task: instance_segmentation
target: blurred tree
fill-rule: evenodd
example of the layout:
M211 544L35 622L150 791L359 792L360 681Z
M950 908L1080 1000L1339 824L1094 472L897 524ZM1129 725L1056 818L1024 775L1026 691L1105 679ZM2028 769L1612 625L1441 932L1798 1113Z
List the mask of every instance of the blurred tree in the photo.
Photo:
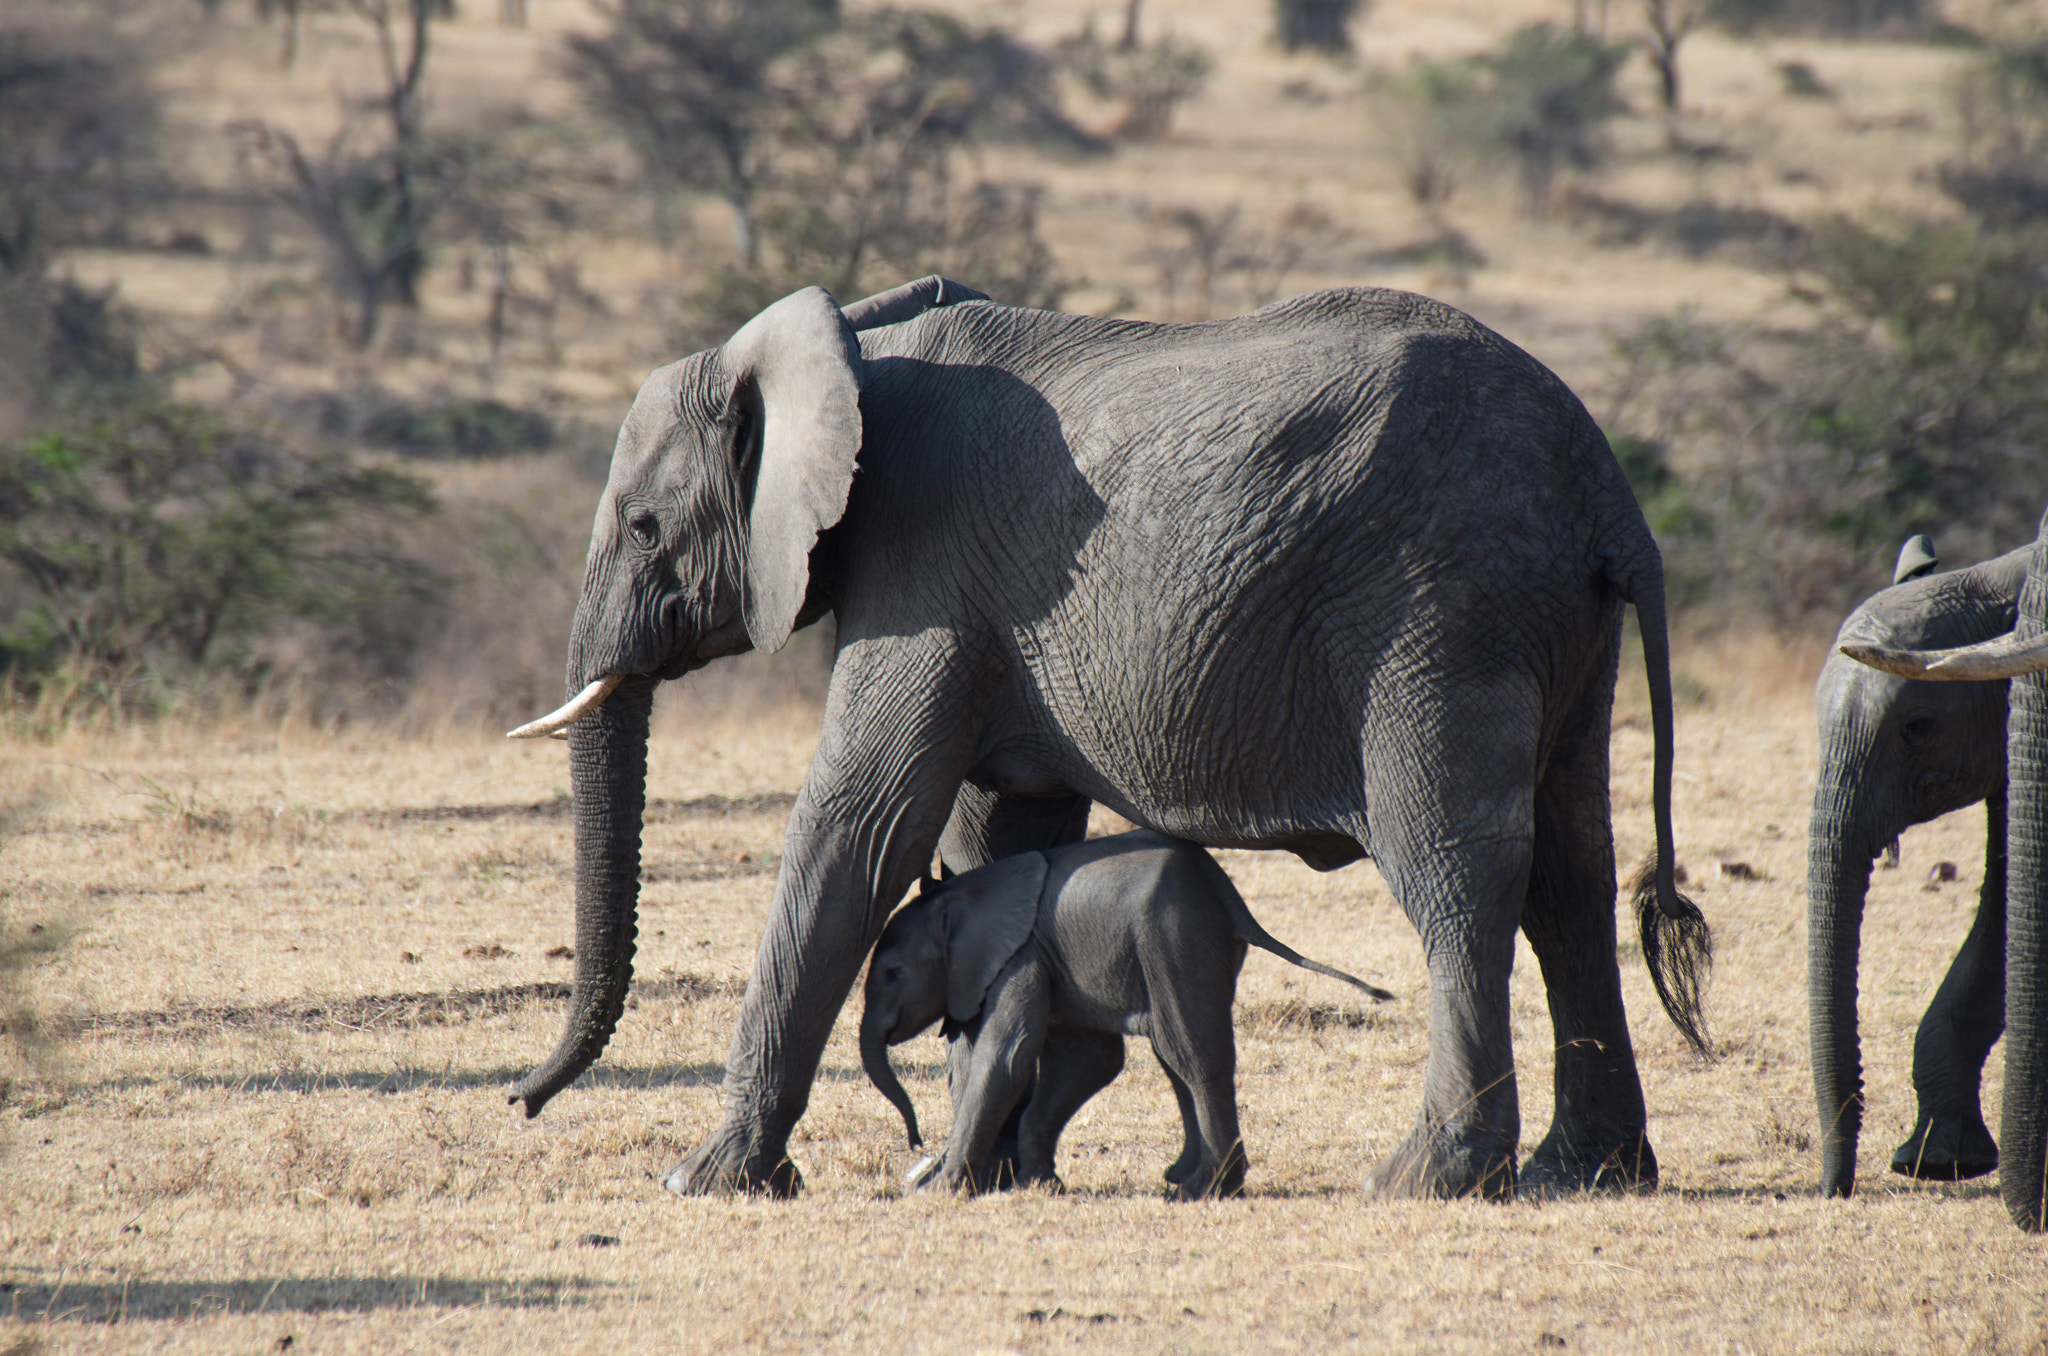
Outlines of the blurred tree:
M1204 48L1168 33L1149 43L1130 42L1104 43L1097 36L1091 21L1077 34L1062 40L1055 49L1058 59L1096 97L1121 103L1123 109L1110 133L1119 139L1139 141L1163 139L1170 131L1174 113L1181 104L1199 95L1213 70L1214 60Z
M1350 26L1361 17L1365 7L1363 0L1274 0L1274 38L1284 51L1293 52L1304 49L1335 55L1349 54L1353 49Z
M1677 136L1676 118L1681 106L1681 87L1678 50L1706 16L1711 0L1642 0L1642 8L1647 31L1644 38L1645 49L1657 74L1659 99L1667 118L1667 138L1675 142Z
M1472 138L1472 117L1480 95L1480 81L1469 64L1415 60L1401 73L1378 83L1372 90L1374 122L1387 138L1398 165L1403 188L1416 207L1440 230L1445 227L1445 212L1456 191L1460 163Z
M307 451L233 427L213 412L159 398L126 401L0 446L0 667L20 689L61 674L115 693L127 676L143 670L190 670L247 664L252 642L284 618L302 619L331 628L340 644L364 648L385 641L385 662L401 663L405 648L377 618L394 615L393 599L424 594L432 585L389 539L394 521L433 511L427 484L395 469L361 465L337 450Z
M1953 93L1960 124L1959 154L1937 166L1936 179L1946 194L1992 229L2017 228L2048 220L2048 39L2031 42L1994 46L1977 55L1957 76Z
M565 41L565 68L595 110L624 131L650 175L664 188L714 192L731 206L737 252L749 268L759 260L759 243L754 219L755 201L768 170L768 143L792 93L774 74L777 61L832 28L839 18L834 0L598 0L610 27L600 35L574 34Z
M1888 31L1916 36L1935 26L1939 18L1939 0L1712 0L1711 21L1736 33L1771 32L1801 32L1848 36L1872 35Z
M1051 63L1004 32L921 11L879 11L860 16L793 57L779 74L787 97L768 139L759 214L762 247L753 264L721 271L697 297L701 326L687 337L710 343L795 286L819 282L843 297L922 273L943 271L1013 304L1052 307L1066 285L1038 231L1039 189L968 176L968 150L982 140L1016 140L1078 152L1097 145L1065 117L1053 92Z
M324 249L330 286L355 312L347 331L354 348L367 349L375 340L386 302L416 308L430 224L460 190L468 164L459 145L430 137L423 126L423 91L433 22L453 14L452 0L346 0L347 9L371 28L381 61L385 89L363 104L382 126L366 136L359 119L351 114L320 155L308 155L294 134L258 119L236 124L255 160L269 176L274 194L316 234Z
M1614 78L1630 52L1626 45L1604 43L1585 35L1540 23L1517 30L1500 50L1474 58L1474 65L1488 77L1482 98L1474 109L1473 129L1483 144L1514 159L1528 210L1536 216L1546 212L1557 173L1564 168L1590 168L1605 155L1604 124L1626 107L1614 89Z
M124 316L107 295L50 272L61 250L84 240L118 233L140 182L149 176L159 100L136 53L118 40L90 7L24 0L0 10L0 438L46 400L53 385L79 378L118 382L136 370L135 345Z

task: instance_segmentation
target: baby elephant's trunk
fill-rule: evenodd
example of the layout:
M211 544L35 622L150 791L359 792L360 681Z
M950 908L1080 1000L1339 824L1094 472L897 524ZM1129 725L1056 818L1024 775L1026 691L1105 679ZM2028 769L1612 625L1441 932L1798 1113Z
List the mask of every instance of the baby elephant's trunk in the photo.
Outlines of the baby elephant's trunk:
M904 1121L910 1148L922 1147L914 1106L894 1072L889 1060L886 1038L880 1021L871 1014L863 1022L860 1037L860 1051L864 1070L875 1086L899 1112Z

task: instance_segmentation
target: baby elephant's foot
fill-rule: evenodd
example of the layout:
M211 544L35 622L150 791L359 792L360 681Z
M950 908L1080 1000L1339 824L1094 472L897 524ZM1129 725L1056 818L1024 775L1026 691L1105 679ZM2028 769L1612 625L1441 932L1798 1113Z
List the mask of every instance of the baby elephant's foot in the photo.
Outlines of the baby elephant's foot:
M1168 1169L1168 1180L1178 1188L1174 1195L1183 1200L1198 1200L1232 1198L1242 1193L1248 1163L1241 1144L1233 1144L1221 1161L1201 1159L1175 1183L1171 1174L1180 1166L1178 1162Z
M1446 1199L1477 1195L1494 1200L1511 1200L1515 1195L1517 1176L1513 1150L1503 1147L1462 1143L1424 1128L1416 1131L1368 1173L1362 1187L1367 1195L1384 1198L1423 1198Z
M1894 1153L1889 1167L1897 1174L1923 1180L1956 1181L1988 1175L1998 1167L1997 1145L1979 1115L1973 1112L1967 1115L1929 1116L1924 1113L1910 1137Z
M948 1153L923 1156L904 1176L905 1191L927 1194L973 1194L976 1190L975 1176L965 1164L956 1164Z

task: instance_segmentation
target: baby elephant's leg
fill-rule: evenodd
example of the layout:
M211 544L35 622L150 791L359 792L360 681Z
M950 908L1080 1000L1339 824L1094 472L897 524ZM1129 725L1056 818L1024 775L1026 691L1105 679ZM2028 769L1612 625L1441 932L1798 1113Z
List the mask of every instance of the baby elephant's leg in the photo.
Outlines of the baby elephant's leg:
M1239 1136L1234 1080L1235 1048L1231 1014L1236 967L1233 963L1219 973L1195 978L1183 973L1179 985L1152 985L1151 1034L1155 1053L1174 1082L1188 1140L1197 1147L1197 1159L1177 1184L1184 1199L1236 1195L1242 1188L1247 1163ZM1231 960L1242 964L1241 943Z
M1045 1040L1050 1005L1048 983L1040 962L1014 960L989 988L961 1082L955 1090L956 1116L946 1151L944 1165L929 1185L945 1191L990 1189L989 1159L1001 1126L1021 1098L1035 1068Z
M1178 1157L1165 1171L1163 1180L1177 1187L1187 1180L1200 1162L1202 1146L1198 1116L1193 1095L1186 1082L1161 1058L1160 1063L1174 1093L1181 1117L1184 1131L1183 1147Z
M1059 1182L1055 1169L1056 1144L1067 1123L1086 1101L1117 1077L1126 1062L1123 1036L1110 1032L1073 1028L1055 1028L1048 1031L1039 1059L1036 1083L1024 1107L1019 1129L1019 1183Z

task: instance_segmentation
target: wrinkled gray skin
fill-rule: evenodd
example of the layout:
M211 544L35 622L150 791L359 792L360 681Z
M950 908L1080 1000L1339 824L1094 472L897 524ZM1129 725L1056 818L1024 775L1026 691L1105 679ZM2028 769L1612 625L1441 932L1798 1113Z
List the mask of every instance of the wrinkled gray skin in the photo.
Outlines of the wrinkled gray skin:
M1246 1164L1238 1133L1232 1003L1247 943L1353 985L1378 1000L1391 994L1296 954L1264 932L1223 870L1198 845L1143 830L1051 850L1010 857L923 891L887 923L870 962L860 1040L863 1063L873 1082L902 1114L912 1147L921 1143L914 1110L888 1062L886 1050L945 1020L953 1034L953 1124L946 1151L916 1179L920 1189L975 1190L991 1186L990 1158L1003 1123L1031 1088L1019 1125L1015 1170L1019 1183L1056 1182L1057 1139L1074 1113L1123 1069L1125 1035L1147 1035L1176 1095L1184 1126L1184 1149L1164 1175L1187 1200L1238 1193Z
M1894 1173L1950 1181L1984 1174L1997 1168L1997 1149L1983 1121L1978 1100L1982 1066L2004 1026L2006 683L1935 683L1881 672L1838 652L1830 655L1817 684L1821 758L1810 823L1808 902L1810 1033L1822 1148L1822 1190L1843 1197L1853 1190L1863 1099L1857 1017L1857 970L1861 921L1874 859L1907 828L1973 804L1986 803L1989 828L1977 918L1918 1027L1913 1064L1918 1124L1890 1160ZM1948 649L2010 632L2031 546L1962 570L1938 575L1920 537L1903 552L1898 574L1915 576L1866 600L1841 626L1836 644L1862 642L1903 649Z
M624 422L599 510L566 665L570 690L624 674L610 700L569 729L577 842L577 975L567 1030L552 1057L513 1090L531 1114L596 1059L619 1016L632 961L648 696L654 683L748 648L777 650L793 630L834 612L838 641L818 750L792 814L772 907L727 1062L724 1123L666 1181L679 1193L798 1189L786 1151L833 1023L890 908L937 853L951 872L1080 838L1091 800L1148 827L1213 846L1287 849L1325 870L1371 855L1422 938L1430 973L1431 1045L1414 1132L1367 1176L1368 1189L1395 1195L1512 1194L1521 1134L1507 995L1517 927L1529 937L1548 991L1556 1050L1554 1122L1520 1172L1531 1187L1628 1189L1657 1180L1618 974L1607 750L1624 606L1638 607L1653 707L1657 857L1634 894L1647 963L1670 1012L1697 1041L1705 924L1673 887L1670 703L1661 560L1623 474L1581 402L1534 360L1459 312L1415 295L1366 289L1312 293L1230 321L1166 326L999 307L931 278L842 311L818 288L777 302L724 345L655 371Z
M2005 1067L1999 1139L2000 1191L2011 1218L2025 1232L2048 1230L2048 1041L2048 666L2048 648L2040 644L2048 632L2048 515L2044 515L2036 542L2030 550L2011 637L1970 648L1979 656L2008 647L2033 652L2008 668L2010 709L2007 731L2007 830L2010 863L2006 926L2005 1013ZM1912 672L1933 655L1871 654L1867 649L1861 657ZM1936 669L1927 669L1928 678L1945 676Z

